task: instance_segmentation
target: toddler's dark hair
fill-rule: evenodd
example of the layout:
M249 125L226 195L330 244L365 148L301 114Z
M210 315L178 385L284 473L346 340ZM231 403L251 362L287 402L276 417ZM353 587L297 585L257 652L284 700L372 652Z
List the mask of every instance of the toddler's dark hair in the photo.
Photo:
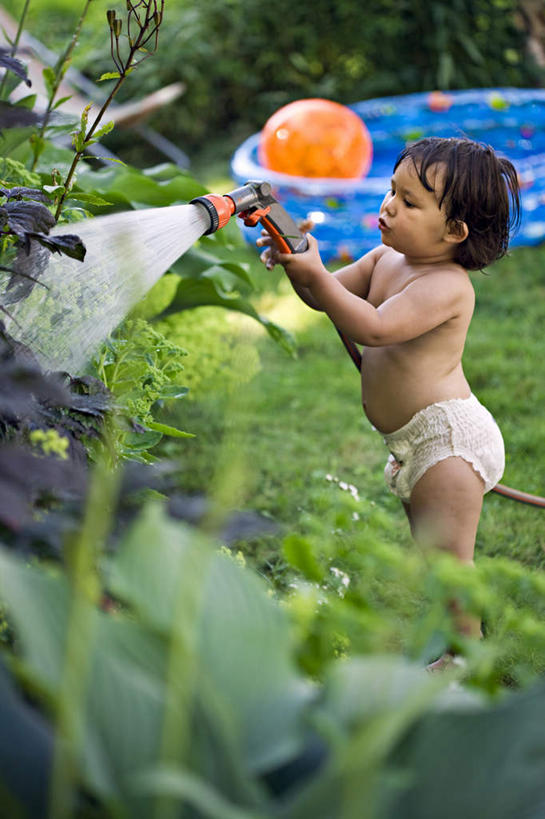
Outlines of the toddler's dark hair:
M468 237L458 245L455 260L468 270L478 270L505 255L508 248L510 232L520 222L520 198L517 172L510 161L497 155L491 147L466 138L447 138L432 137L422 139L406 147L398 157L394 170L406 159L411 159L423 186L429 191L435 190L426 177L430 166L440 162L445 166L444 186L440 196L439 207L445 204L447 221L465 221L469 231Z

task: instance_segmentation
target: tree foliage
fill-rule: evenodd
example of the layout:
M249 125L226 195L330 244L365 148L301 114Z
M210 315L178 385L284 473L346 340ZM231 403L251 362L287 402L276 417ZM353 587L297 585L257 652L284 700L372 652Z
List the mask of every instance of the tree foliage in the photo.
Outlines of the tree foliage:
M169 119L174 127L170 133L180 133L197 148L201 139L209 139L229 128L258 130L278 107L300 97L326 97L347 104L371 97L428 90L535 84L538 72L524 52L524 34L515 26L516 0L435 0L431 3L415 0L371 0L363 5L357 0L319 0L294 4L286 0L268 6L247 0L208 0L202 3L171 7L167 19L171 47L160 54L157 67L164 81L182 78L188 84L183 106L175 113L158 115L157 120L169 133Z

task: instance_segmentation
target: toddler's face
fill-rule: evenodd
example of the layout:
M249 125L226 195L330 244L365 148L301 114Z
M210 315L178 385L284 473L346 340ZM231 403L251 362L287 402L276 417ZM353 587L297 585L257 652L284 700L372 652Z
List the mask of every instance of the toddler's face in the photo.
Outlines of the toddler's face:
M379 223L383 243L406 255L408 259L415 262L438 261L445 258L452 258L454 254L454 246L445 241L448 232L445 208L439 206L442 188L443 168L439 165L432 165L428 171L428 180L434 189L430 192L422 185L412 160L407 158L397 168L392 178L392 186L386 195L380 208Z

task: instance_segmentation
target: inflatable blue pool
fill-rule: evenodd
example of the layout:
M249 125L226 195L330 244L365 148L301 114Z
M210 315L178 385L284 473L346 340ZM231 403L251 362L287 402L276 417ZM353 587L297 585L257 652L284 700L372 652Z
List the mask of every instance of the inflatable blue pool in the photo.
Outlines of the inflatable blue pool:
M405 144L426 136L465 136L489 144L513 162L517 169L522 189L522 217L520 227L512 239L511 246L537 244L545 238L545 89L496 88L442 93L435 92L371 99L350 106L365 122L373 140L373 161L368 175L362 179L318 179L292 176L271 171L260 165L257 156L259 133L248 138L233 155L231 166L232 176L240 185L250 179L262 179L270 182L278 199L296 220L310 218L315 224L313 234L319 240L323 260L339 259L345 261L358 257L381 242L377 221L378 210L389 184L395 159ZM242 227L248 242L255 242L257 230Z

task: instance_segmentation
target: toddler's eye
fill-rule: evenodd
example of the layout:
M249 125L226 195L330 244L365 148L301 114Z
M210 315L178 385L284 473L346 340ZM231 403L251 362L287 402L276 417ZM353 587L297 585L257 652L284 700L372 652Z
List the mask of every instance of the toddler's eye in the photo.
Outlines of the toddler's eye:
M404 199L404 203L408 208L412 208L415 207L413 203L406 199Z

